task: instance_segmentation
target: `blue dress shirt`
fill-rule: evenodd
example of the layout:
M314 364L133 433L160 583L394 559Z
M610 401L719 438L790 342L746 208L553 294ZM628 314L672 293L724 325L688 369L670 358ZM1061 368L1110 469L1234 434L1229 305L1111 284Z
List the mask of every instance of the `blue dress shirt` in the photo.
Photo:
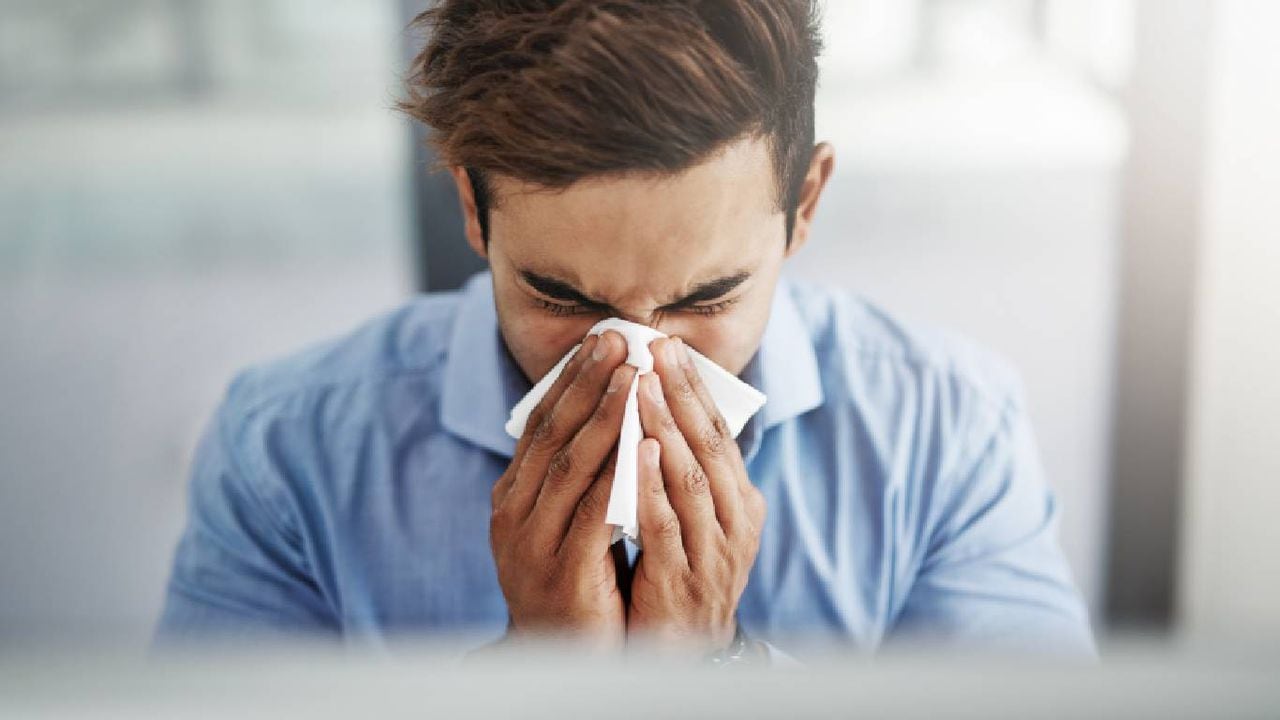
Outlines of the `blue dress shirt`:
M957 645L966 649L1022 649L1088 655L1093 649L1088 619L1055 538L1057 507L1044 479L1016 378L1002 363L962 341L906 328L871 305L844 293L784 279L775 295L761 346L741 377L767 394L768 402L738 438L750 475L769 503L758 558L738 610L746 632L787 650L835 643L868 651L899 640ZM158 635L162 641L190 637L317 632L376 647L395 637L423 635L482 642L504 633L508 617L488 544L490 489L512 457L515 443L502 429L510 409L530 386L506 351L497 326L490 276L485 272L457 292L426 295L340 339L238 375L200 444L191 472L188 525L177 549Z

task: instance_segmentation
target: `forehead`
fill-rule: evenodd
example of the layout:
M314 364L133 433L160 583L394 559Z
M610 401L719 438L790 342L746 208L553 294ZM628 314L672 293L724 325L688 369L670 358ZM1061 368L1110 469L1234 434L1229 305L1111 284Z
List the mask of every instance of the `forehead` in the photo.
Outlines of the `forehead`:
M500 201L490 213L491 250L503 253L518 270L526 270L561 279L596 297L617 299L668 294L704 281L758 265L772 248L780 252L785 243L783 214L776 208L773 171L766 141L754 137L731 144L704 162L673 175L624 175L585 179L562 190L550 191L495 177L494 190Z

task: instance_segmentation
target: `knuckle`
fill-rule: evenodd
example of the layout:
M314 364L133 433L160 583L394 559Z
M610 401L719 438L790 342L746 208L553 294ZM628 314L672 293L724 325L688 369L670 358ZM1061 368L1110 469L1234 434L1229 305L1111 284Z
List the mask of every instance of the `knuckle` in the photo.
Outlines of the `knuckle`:
M534 427L532 438L534 444L539 445L547 443L558 434L558 424L555 418L554 414L548 413L540 419L540 420Z
M491 531L504 531L511 526L514 521L514 517L511 509L505 505L499 505L492 511L490 521Z
M664 541L673 541L680 538L680 526L677 517L673 514L666 514L658 520L655 529L659 538Z
M564 483L572 476L576 463L572 453L569 447L564 447L553 454L548 464L546 475L546 482L550 484Z
M695 387L686 381L680 383L678 391L681 401L687 404L701 406L701 400Z
M737 556L740 545L728 542L720 542L715 545L715 555L721 567L726 567L733 568L736 564Z
M511 483L511 479L508 473L504 473L494 485L491 489L490 495L491 507L495 508L499 506L507 493L509 487Z
M505 525L510 519L510 514L503 504L495 504L490 515L490 523L491 527L500 527Z
M726 435L722 433L720 428L713 424L703 428L700 432L698 439L698 443L705 452L713 456L720 456L726 451Z
M693 495L702 495L709 492L709 481L707 476L700 465L696 463L690 463L683 471L681 477L681 483L685 491Z
M711 420L714 431L722 440L727 439L731 435L728 424L721 413L717 410L711 413Z
M687 403L697 400L697 395L696 390L685 377L679 377L674 384L674 390L678 402Z
M580 519L587 518L594 518L605 513L606 503L605 495L593 486L592 490L583 495L578 503L576 516Z

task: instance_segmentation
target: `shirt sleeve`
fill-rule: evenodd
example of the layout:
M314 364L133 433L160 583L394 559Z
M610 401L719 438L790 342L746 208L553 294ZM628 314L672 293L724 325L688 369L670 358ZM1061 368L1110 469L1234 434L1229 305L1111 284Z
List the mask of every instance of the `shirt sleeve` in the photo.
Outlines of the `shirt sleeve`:
M198 448L190 474L187 526L178 544L167 589L165 607L156 632L156 644L165 645L192 639L259 639L288 635L332 635L337 628L332 612L311 573L300 531L280 482L276 483L266 460L266 436L234 409L233 391L208 426ZM258 450L259 461L253 463L250 452L237 453L232 444L233 437Z
M888 647L921 644L930 648L949 647L971 651L1013 652L1091 658L1096 654L1087 614L1056 538L1058 505L1044 478L1029 421L1021 403L1012 400L974 424L982 429L970 433L949 476L937 488L939 499L925 520L923 557L900 612L886 642Z

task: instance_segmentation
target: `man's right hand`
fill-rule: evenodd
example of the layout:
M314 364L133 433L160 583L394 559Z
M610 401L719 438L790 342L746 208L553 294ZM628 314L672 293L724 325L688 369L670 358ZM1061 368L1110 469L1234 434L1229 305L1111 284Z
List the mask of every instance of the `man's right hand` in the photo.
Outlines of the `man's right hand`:
M612 528L604 521L612 480L612 456L620 430L628 388L636 370L625 363L626 343L620 335L610 332L587 338L531 415L512 461L492 491L491 543L499 579L511 616L512 634L577 638L603 650L620 648L625 639L625 608L610 547Z

